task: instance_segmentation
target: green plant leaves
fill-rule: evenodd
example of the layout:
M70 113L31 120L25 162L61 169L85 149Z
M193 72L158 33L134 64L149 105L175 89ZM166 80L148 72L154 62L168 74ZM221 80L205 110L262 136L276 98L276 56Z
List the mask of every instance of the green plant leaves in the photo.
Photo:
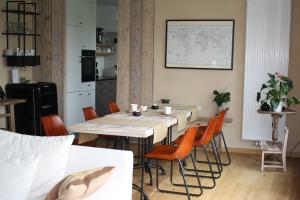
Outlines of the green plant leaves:
M256 101L259 102L261 98L261 93L259 92L257 92L257 96Z
M216 90L214 90L213 93L215 96L213 100L214 101L215 101L218 106L218 107L222 106L223 102L224 103L230 102L230 92L220 92Z

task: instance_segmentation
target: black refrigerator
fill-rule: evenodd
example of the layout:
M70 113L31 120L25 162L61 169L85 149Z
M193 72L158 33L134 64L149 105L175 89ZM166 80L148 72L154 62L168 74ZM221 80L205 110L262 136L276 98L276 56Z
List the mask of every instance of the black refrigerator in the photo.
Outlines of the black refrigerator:
M15 98L26 99L27 102L23 104L17 104L15 107L15 118L16 132L24 134L40 136L44 136L44 134L41 122L41 117L52 114L58 114L57 95L57 89L55 83L45 82L38 82L36 83L31 83L9 84L6 85L6 94L7 98Z

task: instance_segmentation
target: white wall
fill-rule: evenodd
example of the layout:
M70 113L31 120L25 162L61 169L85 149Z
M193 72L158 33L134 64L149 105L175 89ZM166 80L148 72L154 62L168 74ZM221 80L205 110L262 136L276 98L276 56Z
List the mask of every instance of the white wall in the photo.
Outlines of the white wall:
M117 6L97 6L97 27L101 27L104 28L103 32L117 32Z

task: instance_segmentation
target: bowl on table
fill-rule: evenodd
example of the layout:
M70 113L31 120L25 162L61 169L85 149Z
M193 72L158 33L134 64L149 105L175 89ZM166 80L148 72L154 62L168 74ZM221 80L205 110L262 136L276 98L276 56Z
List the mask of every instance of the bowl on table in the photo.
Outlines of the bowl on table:
M131 113L133 114L131 115L136 116L141 116L141 112L137 111L135 111Z
M151 107L151 109L155 110L159 109L159 106L157 104L153 104Z
M169 104L170 103L170 99L161 99L161 103L164 104Z

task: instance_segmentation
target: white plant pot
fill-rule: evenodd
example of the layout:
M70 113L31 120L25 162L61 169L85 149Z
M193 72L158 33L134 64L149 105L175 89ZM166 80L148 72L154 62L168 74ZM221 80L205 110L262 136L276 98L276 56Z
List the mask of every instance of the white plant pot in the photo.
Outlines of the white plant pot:
M228 107L228 103L223 103L220 107L219 106L217 111L218 113L223 110L227 108Z
M278 112L282 112L282 109L283 105L281 101L276 109L274 109L274 111L280 113Z

